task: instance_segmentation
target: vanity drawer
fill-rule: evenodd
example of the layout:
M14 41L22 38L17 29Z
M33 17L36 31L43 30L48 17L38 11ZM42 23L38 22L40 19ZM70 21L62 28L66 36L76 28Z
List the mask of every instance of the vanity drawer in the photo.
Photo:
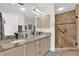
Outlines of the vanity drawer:
M36 51L36 56L41 56L42 54L42 40L38 40L37 42L36 40L36 47L35 45Z
M36 46L41 44L41 40L37 40L39 41L36 41Z

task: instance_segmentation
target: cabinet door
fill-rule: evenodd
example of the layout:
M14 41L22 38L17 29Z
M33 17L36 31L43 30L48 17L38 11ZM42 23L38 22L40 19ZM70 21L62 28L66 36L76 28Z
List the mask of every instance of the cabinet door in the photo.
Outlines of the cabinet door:
M51 44L50 37L47 37L47 50L49 50L51 45L49 44Z
M48 50L48 40L49 39L45 38L43 40L43 56Z
M30 42L32 43L28 43L26 49L26 55L29 56L35 56L35 42Z
M36 50L36 56L41 56L42 54L42 40L38 40L38 42L37 40L35 45L37 46L35 46Z
M4 56L4 53L2 52L0 52L0 56Z
M36 56L41 56L41 48L40 47L42 46L38 45L40 46L36 46Z
M3 52L5 56L23 56L24 54L24 49L23 48L25 47L22 46L18 46L20 47L16 47Z

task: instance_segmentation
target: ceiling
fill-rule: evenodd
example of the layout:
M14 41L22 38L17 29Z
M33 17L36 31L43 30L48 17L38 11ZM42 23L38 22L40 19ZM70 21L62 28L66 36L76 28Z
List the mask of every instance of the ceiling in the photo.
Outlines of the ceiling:
M24 3L24 5L20 5L17 3L13 4L9 3L0 3L0 10L5 11L3 12L14 13L24 14L26 17L31 18L35 18L36 15L33 13L33 9L36 8L43 12L44 14L45 12L45 11L49 9L50 5L52 5L52 3ZM19 9L22 7L26 8L26 11L24 12Z
M58 14L65 12L72 10L74 10L76 5L76 3L56 3L55 6L55 13ZM59 11L58 9L60 8L64 8L64 9Z
M20 5L17 3L13 4L9 3L0 3L0 10L5 11L3 12L14 13L22 14L29 18L35 19L36 15L33 13L33 9L36 8L43 12L43 13L47 13L45 12L49 11L47 12L52 11L51 8L54 8L52 7L53 3L24 3L24 5ZM75 9L76 3L56 3L55 6L55 13L57 14L69 11ZM26 8L26 11L24 12L19 9L22 7ZM58 11L59 8L63 7L64 7L64 10Z

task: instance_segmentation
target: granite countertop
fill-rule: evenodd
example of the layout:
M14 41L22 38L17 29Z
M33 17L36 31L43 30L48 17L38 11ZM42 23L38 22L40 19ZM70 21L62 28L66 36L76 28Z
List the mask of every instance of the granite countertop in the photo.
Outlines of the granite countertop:
M47 37L52 35L49 33L48 34L36 35L31 35L27 38L25 39L18 39L21 40L25 40L23 42L17 43L12 43L10 42L17 41L19 40L14 39L2 40L0 40L0 52L8 50L22 45L27 44L34 41Z

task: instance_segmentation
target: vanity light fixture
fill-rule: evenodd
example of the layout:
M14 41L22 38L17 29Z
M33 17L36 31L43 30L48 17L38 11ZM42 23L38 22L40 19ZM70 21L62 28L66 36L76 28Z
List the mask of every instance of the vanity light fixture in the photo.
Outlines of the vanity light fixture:
M43 12L37 9L36 8L36 12L40 13L38 14L43 14Z
M33 9L33 13L37 15L40 15L44 13L42 12L41 11L37 9Z
M34 14L39 15L40 15L40 14L34 11L33 12Z
M64 10L64 7L62 7L57 10L60 11Z
M43 14L43 12L39 12L42 14Z
M39 12L38 8L37 10L36 8L35 11Z
M22 7L21 10L22 11L26 11L26 9Z

